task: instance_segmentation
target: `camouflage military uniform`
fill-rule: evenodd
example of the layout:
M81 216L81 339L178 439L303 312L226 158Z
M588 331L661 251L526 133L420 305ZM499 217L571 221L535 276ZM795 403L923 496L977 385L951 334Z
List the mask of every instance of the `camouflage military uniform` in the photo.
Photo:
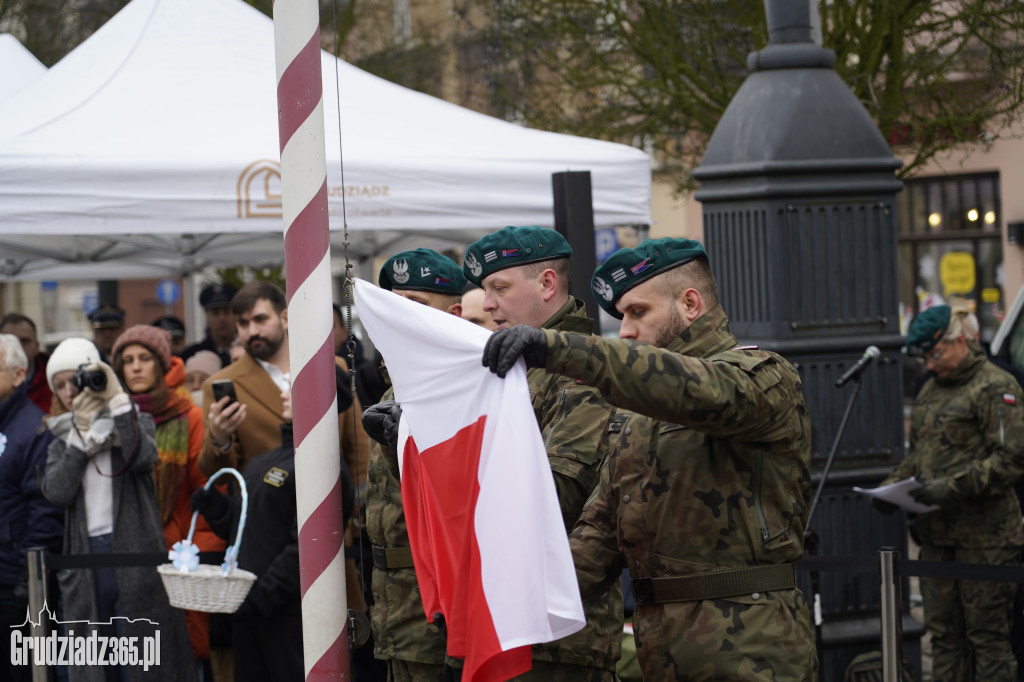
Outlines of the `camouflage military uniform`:
M933 378L926 383L915 400L911 412L910 451L886 482L917 476L927 481L945 480L951 483L955 501L916 519L922 543L920 559L989 564L1019 565L1024 537L1020 508L1013 487L1024 470L1024 417L1019 386L1013 377L987 360L981 350L974 347L962 364L944 379ZM1006 583L921 579L927 629L931 632L935 680L975 679L990 682L1016 679L1016 663L1009 642L1011 610L1016 586Z
M532 403L551 463L563 518L567 533L579 516L584 503L596 485L607 442L607 430L613 412L596 391L567 378L533 368L527 373ZM445 659L445 642L438 628L427 622L414 568L374 569L372 579L374 603L371 612L376 658L389 660L389 669L399 681L409 666L395 661L414 662L412 679L435 679ZM583 601L588 623L582 631L556 642L533 647L535 669L518 679L554 681L562 680L596 682L610 680L620 654L623 611L621 588L617 583L605 592ZM367 530L373 545L390 548L409 547L396 458L378 443L371 443L367 500ZM572 299L544 326L568 331L589 332L593 327L580 302ZM382 399L391 399L394 391L390 388Z
M810 425L795 368L774 353L737 349L723 310L717 306L699 318L665 349L634 342L549 332L546 369L580 379L599 388L613 404L639 413L629 418L602 471L599 485L569 540L584 596L617 580L625 565L635 580L715 573L764 566L784 573L802 555L804 526L809 500ZM793 588L740 593L718 598L638 604L633 623L639 660L645 680L814 680L817 663L808 609L801 592Z
M564 525L568 533L578 519L586 501L596 487L602 462L608 446L607 433L614 412L598 392L567 377L532 368L527 374L533 408L544 440L554 478ZM613 680L615 665L621 654L621 637L624 615L620 583L616 584L583 600L587 624L581 631L557 641L533 647L534 670L516 679L543 682L577 681L596 682ZM549 329L590 334L594 323L586 314L582 301L571 298L543 327Z
M412 567L384 569L375 566L372 571L372 589L371 626L375 644L374 657L388 661L389 681L402 682L406 680L439 680L445 657L446 643L440 629L427 620L415 573ZM367 533L374 546L389 548L408 548L409 542L402 501L397 457L380 444L372 440L370 444L366 512ZM381 400L393 399L393 389L389 387Z

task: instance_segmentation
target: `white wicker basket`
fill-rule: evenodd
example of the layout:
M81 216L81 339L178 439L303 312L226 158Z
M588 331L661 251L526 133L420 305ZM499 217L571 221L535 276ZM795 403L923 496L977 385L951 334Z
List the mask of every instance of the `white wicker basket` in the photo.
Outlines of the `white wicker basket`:
M235 469L223 468L208 479L205 487L209 489L215 480L223 474L233 475L239 481L242 498L242 508L234 545L226 550L225 563L221 566L200 564L189 570L182 570L171 563L160 565L157 569L172 606L183 609L214 613L234 613L243 602L256 579L256 574L238 568L233 564L239 549L246 520L248 496L244 480ZM195 529L198 512L193 514L186 543L191 544Z
M172 606L183 609L213 613L234 613L245 599L256 577L253 573L237 568L225 576L220 566L201 563L194 572L183 572L168 563L157 567Z

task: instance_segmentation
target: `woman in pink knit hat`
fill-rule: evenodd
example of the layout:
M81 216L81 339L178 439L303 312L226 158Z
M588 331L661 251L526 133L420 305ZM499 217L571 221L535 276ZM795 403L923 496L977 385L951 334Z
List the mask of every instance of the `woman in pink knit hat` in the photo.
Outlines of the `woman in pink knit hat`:
M112 365L142 412L153 415L156 426L155 437L158 453L158 460L154 472L158 509L168 548L187 536L191 519L190 499L193 491L205 484L207 479L198 469L198 456L202 445L204 430L201 408L194 403L185 384L185 366L181 359L171 355L170 336L166 330L150 325L135 325L127 329L119 336L112 349ZM205 613L186 611L186 619L195 657L199 663L209 658L209 616ZM223 550L226 546L200 518L192 541L203 551Z

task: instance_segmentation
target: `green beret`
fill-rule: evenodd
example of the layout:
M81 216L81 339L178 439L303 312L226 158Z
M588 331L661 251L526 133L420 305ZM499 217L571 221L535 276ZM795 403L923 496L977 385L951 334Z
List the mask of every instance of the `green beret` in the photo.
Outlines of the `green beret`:
M508 226L473 243L466 250L463 267L466 278L478 286L482 286L482 280L495 272L506 268L571 256L573 251L566 239L559 233L553 230L536 226Z
M939 305L927 309L916 316L911 325L906 341L907 353L912 356L921 356L934 347L942 338L948 329L951 321L951 308L947 305Z
M617 311L614 304L627 291L650 278L697 258L707 259L707 253L698 241L689 239L663 238L654 240L648 239L635 248L623 248L616 252L604 263L596 269L592 281L592 287L598 304L611 315L619 320L624 316Z
M414 290L451 295L461 295L466 285L465 278L460 267L451 259L430 249L420 248L414 250L398 253L386 261L379 274L379 285L386 290L400 289L405 290Z

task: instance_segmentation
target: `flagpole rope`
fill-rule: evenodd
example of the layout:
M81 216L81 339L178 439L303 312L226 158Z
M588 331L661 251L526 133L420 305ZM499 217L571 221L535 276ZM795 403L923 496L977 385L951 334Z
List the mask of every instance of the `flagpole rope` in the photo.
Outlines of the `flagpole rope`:
M342 242L345 267L342 283L345 316L343 321L347 330L346 343L348 366L349 388L354 402L357 396L355 352L356 348L352 319L354 274L349 252L350 239L347 218L347 207L341 113L340 52L341 45L338 30L337 0L331 0L334 39L334 53L335 91L337 95L337 127L342 206L343 238ZM363 530L362 515L365 509L366 482L362 480L363 473L359 468L359 457L354 457L355 469L352 473L356 497L352 513L359 531L358 544L361 572L368 569L368 555ZM349 611L349 631L350 645L360 646L369 637L369 627L365 614ZM361 414L353 409L351 429L354 446L358 452Z

